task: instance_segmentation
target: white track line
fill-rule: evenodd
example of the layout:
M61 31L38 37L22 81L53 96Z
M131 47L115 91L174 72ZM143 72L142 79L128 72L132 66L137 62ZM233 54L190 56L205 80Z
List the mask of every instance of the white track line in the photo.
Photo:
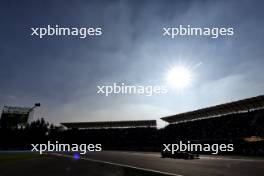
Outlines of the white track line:
M81 157L80 159L86 160L89 161L101 163L113 165L117 166L130 168L139 170L153 172L155 173L168 175L173 176L183 176L183 175L172 173L159 171L151 169L141 168L142 167L131 166L129 165L116 163L99 160L86 158ZM68 157L73 158L73 157L69 155L65 155L56 153L55 155L58 156Z

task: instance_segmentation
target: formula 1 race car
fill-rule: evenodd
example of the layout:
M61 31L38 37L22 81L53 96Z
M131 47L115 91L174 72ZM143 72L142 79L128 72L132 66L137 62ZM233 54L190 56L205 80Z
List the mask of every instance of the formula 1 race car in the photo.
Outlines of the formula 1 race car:
M196 154L188 152L176 152L174 153L166 151L162 151L161 153L161 157L164 158L170 158L185 159L199 159L199 154Z

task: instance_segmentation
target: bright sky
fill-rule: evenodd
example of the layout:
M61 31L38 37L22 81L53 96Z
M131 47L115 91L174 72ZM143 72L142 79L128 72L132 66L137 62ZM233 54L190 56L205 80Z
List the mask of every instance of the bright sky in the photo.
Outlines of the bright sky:
M0 18L1 22L0 33L0 105L32 106L35 102L39 102L43 105L37 110L36 115L44 118L53 123L80 121L156 119L165 116L226 102L263 94L264 86L263 68L264 62L264 49L263 20L264 14L262 1L238 1L234 2L226 1L183 1L76 1L74 4L66 1L44 1L40 3L36 1L29 2L11 1L0 2ZM49 24L65 26L99 26L103 28L103 36L91 39L65 38L56 38L34 39L30 37L30 27L45 26ZM231 37L221 37L217 39L198 37L183 37L172 39L162 37L162 27L177 26L181 24L205 27L217 27L226 26L235 28L235 35ZM96 94L98 84L108 85L114 83L120 83L146 85L170 85L170 89L168 94L147 97L143 95L112 95L107 97Z

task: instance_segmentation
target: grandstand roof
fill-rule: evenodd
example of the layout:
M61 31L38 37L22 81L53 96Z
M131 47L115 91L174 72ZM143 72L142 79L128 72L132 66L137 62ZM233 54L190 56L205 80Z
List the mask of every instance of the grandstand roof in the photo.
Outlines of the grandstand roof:
M32 108L30 107L22 107L8 106L4 106L3 108L3 112L1 113L14 114L28 114Z
M177 123L187 121L200 119L214 117L230 114L244 112L264 108L264 96L262 95L260 96L254 97L237 101L232 102L218 105L201 109L196 110L178 114L161 118L163 120L169 123Z
M60 123L63 125L67 127L68 128L84 128L88 129L105 128L127 128L144 127L157 127L156 120L139 120L137 121L113 121L95 122L80 122L64 123Z

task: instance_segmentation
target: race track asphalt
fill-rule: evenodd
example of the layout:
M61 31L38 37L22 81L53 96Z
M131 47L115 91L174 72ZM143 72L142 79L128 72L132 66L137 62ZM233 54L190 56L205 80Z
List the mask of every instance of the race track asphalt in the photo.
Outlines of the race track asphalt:
M199 159L192 160L161 158L159 153L133 152L111 151L104 151L102 152L91 152L85 155L81 155L81 158L77 160L73 158L71 154L51 154L43 155L40 157L24 160L14 162L0 163L0 176L54 176L109 176L130 176L135 175L154 176L167 174L174 176L264 176L264 159L244 159L241 157L225 157L203 156Z
M91 152L87 154L84 158L95 160L110 162L110 163L131 166L139 168L148 169L156 171L178 175L191 176L215 176L213 175L222 176L264 176L264 160L256 159L244 159L241 157L223 157L205 156L201 156L200 159L188 160L181 159L161 158L159 153L130 152L102 151L104 152Z

